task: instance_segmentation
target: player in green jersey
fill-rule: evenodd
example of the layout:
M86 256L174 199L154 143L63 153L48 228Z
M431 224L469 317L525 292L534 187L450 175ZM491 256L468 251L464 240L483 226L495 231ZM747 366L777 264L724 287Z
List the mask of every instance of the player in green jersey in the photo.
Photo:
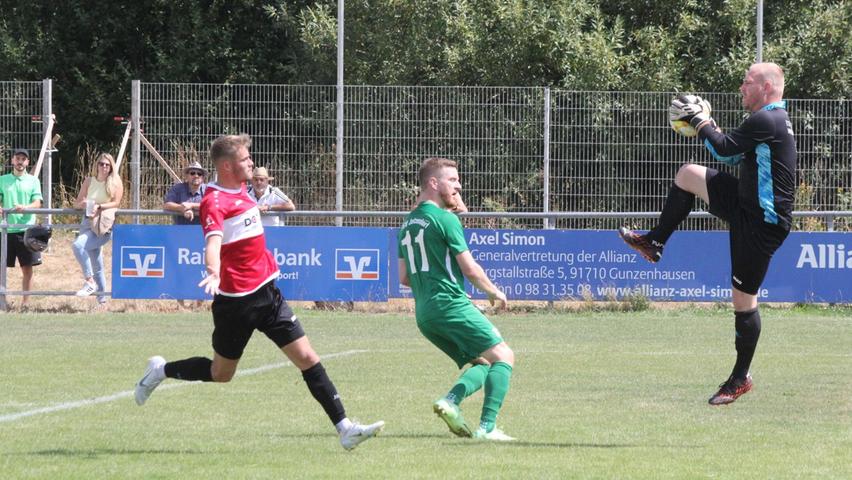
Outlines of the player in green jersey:
M420 193L418 204L406 218L401 228L398 239L400 283L411 287L415 300L417 327L426 338L455 361L459 368L471 364L447 394L433 404L433 410L457 436L500 441L515 440L495 427L496 418L508 390L514 362L514 354L495 327L471 302L464 291L464 277L478 289L486 293L491 304L506 308L506 296L490 280L468 250L459 218L451 211L458 205L461 186L456 162L442 158L427 158L419 170ZM483 387L485 395L479 427L475 431L465 422L459 406L463 400Z

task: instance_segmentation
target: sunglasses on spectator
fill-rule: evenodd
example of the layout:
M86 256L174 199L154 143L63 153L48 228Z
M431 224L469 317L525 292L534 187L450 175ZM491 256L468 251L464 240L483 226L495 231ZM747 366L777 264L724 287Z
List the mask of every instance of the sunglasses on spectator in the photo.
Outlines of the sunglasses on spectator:
M102 167L107 166L107 167L111 167L111 164L107 162L98 162L98 166Z
M195 170L191 170L187 173L191 176L203 176L204 174L203 172Z

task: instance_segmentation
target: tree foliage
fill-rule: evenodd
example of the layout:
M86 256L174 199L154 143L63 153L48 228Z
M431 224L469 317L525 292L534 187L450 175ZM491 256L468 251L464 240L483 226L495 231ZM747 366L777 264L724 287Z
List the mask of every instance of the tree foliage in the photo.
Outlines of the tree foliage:
M345 39L345 80L350 84L557 86L575 90L735 91L755 53L755 2L748 0L349 0L346 4ZM64 176L73 168L75 151L85 143L99 148L114 144L122 132L111 121L112 115L129 113L130 80L174 82L335 84L336 75L337 1L328 0L176 0L32 2L0 0L0 70L5 80L55 79L54 104L64 138ZM842 0L790 0L783 2L765 2L763 58L783 65L788 75L787 96L802 98L848 97L852 87L852 3Z
M356 84L557 86L580 90L658 90L735 91L746 69L754 61L756 45L756 3L752 0L437 0L431 1L351 0L345 4L346 82ZM852 38L847 33L852 20L852 3L840 0L764 2L764 61L776 61L788 70L788 96L815 98L848 96L852 74ZM333 84L336 41L336 1L318 2L298 14L300 40L311 48L314 57L330 63L324 73L300 80Z

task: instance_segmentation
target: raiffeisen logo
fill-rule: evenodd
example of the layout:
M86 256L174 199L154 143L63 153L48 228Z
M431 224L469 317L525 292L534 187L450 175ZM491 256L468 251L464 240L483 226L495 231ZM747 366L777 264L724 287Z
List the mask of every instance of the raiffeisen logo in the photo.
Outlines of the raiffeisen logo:
M132 246L121 246L120 267L121 277L140 278L164 278L165 252L165 247Z
M852 251L847 251L844 244L801 244L800 254L795 268L841 269L852 269Z
M378 249L335 249L335 278L341 280L378 280L380 270L379 266L380 252Z

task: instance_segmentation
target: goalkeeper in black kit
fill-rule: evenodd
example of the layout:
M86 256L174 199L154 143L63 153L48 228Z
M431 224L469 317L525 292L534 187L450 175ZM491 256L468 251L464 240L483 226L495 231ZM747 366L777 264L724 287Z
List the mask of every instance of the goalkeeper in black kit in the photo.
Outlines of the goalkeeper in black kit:
M737 356L732 373L709 400L710 405L722 405L734 402L737 398L751 390L753 385L749 369L761 330L757 293L767 271L770 260L787 236L791 228L796 181L796 146L791 123L783 100L784 78L782 69L774 63L757 63L750 66L740 88L744 108L751 113L738 128L723 132L710 116L710 105L699 97L680 97L673 100L670 110L671 119L688 121L696 131L699 139L716 159L729 165L739 166L739 179L727 173L695 164L682 165L676 175L656 226L643 236L623 227L618 230L621 238L651 263L661 260L665 243L683 220L687 218L697 195L708 205L708 211L728 223L731 261L732 299L735 312L735 344Z

